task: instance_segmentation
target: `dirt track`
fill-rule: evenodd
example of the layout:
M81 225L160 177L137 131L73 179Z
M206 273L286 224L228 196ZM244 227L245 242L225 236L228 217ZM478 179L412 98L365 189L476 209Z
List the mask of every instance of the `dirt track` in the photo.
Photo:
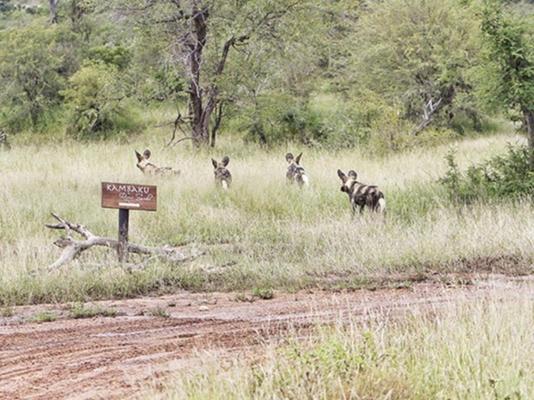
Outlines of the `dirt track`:
M237 301L235 294L180 294L169 296L118 301L98 302L99 306L115 308L121 315L116 317L84 319L67 319L67 306L32 306L16 308L14 317L0 319L0 399L121 399L135 397L147 383L192 363L200 350L217 350L231 353L250 350L251 346L281 337L297 330L305 330L315 322L325 322L356 317L363 318L378 311L397 315L407 311L438 308L460 298L479 299L487 295L496 284L503 295L533 295L532 286L525 286L509 281L496 280L461 288L450 288L429 284L420 284L408 289L398 289L341 293L317 293L277 294L273 300L258 300L253 302ZM43 309L55 311L60 317L57 321L39 324L22 322ZM147 310L164 309L170 317L147 316Z

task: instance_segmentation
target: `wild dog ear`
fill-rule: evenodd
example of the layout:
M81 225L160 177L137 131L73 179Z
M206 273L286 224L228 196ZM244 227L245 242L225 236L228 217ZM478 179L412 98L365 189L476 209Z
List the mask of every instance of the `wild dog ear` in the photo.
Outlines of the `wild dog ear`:
M299 164L300 162L301 157L303 153L301 152L296 158L295 160L296 164Z
M228 156L224 156L222 160L222 163L225 168L229 163L230 159Z
M215 169L218 167L218 162L216 160L212 158L211 160L213 165Z
M148 160L149 159L151 155L151 151L147 148L143 153L144 158Z
M338 168L337 173L342 182L345 183L347 180L348 179L346 175L339 169Z
M294 157L292 153L287 153L285 157L287 162L290 163L293 161Z
M348 172L348 176L354 179L357 179L357 174L354 170L351 170Z
M137 151L135 151L135 152L138 162L141 162L143 160L143 156Z

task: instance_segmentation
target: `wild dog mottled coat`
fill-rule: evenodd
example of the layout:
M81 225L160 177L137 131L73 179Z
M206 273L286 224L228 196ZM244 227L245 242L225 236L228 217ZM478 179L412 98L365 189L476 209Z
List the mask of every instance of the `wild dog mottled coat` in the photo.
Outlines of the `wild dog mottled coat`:
M300 160L302 156L301 152L295 159L292 153L286 153L286 160L289 164L287 170L286 177L289 184L297 183L300 187L308 185L309 181L308 177L305 172L304 168L300 164Z
M350 170L347 175L338 169L337 173L342 182L341 191L347 193L352 207L353 215L358 207L361 214L366 206L373 211L384 213L386 205L384 194L379 190L377 186L364 184L357 181L357 174L354 170Z
M213 159L212 158L212 163L214 167L214 172L215 182L217 186L225 190L229 189L232 181L232 176L229 170L226 168L229 163L230 159L228 156L224 156L220 163Z

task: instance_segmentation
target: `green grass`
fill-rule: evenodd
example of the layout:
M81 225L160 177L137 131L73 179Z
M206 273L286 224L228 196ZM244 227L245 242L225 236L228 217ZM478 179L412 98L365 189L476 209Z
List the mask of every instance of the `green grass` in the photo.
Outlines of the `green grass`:
M70 308L69 313L69 317L75 319L89 318L100 317L117 317L117 311L110 308L106 308L98 306L89 306L82 303L76 303Z
M242 357L219 359L216 354L202 354L200 365L182 371L162 389L153 392L146 398L157 399L318 399L401 399L405 400L448 399L462 400L513 399L531 399L534 395L534 337L531 332L534 321L534 302L526 299L488 300L473 302L463 301L432 313L420 313L414 308L414 314L402 319L391 319L379 314L368 323L356 322L342 326L317 328L315 335L277 347L264 347L264 356L255 356L252 361ZM491 294L500 297L498 292Z
M37 323L54 322L57 318L57 314L53 312L49 311L41 311L32 316L31 320L29 321Z
M13 307L6 306L8 307L4 307L0 308L0 317L6 318L14 316L15 314Z
M149 309L143 313L145 314L143 315L147 315L155 317L164 318L169 318L170 316L169 312L164 308L162 307L156 307L154 308Z
M38 146L14 144L13 149L0 155L0 235L0 305L74 301L83 302L94 299L119 298L172 291L176 289L252 291L254 287L292 290L308 287L358 287L412 279L434 273L456 272L466 268L465 260L506 256L514 260L501 269L515 273L531 273L534 259L534 214L531 202L476 203L465 209L450 203L444 189L435 182L447 170L444 157L451 145L416 149L382 158L371 157L363 150L332 152L292 147L266 150L222 140L217 151L192 151L185 147L160 149L163 138L149 140L139 137L136 143L80 143L64 141L59 144L43 143ZM46 270L61 252L52 244L62 233L44 228L44 224L51 221L50 212L55 212L72 221L85 224L96 234L112 237L117 236L117 211L100 208L100 181L151 183L158 185L158 212L130 212L130 241L148 245L193 245L206 249L206 255L184 265L171 265L153 259L143 271L128 271L117 264L115 252L105 249L92 249L83 253L79 259L57 271ZM351 220L348 198L341 190L336 168L358 170L362 182L378 184L386 194L388 209L386 222L370 214ZM508 143L524 140L514 135L496 135L491 137L470 139L456 144L458 164L463 167L503 151ZM155 164L182 169L180 178L167 179L144 177L136 167L134 151L151 147ZM304 190L286 186L284 154L304 150L302 161L311 179L311 186ZM219 158L226 153L231 157L229 167L234 177L232 191L224 193L215 189L210 157Z
M261 299L265 300L269 300L274 298L274 293L272 289L270 288L254 288L252 292L252 295Z

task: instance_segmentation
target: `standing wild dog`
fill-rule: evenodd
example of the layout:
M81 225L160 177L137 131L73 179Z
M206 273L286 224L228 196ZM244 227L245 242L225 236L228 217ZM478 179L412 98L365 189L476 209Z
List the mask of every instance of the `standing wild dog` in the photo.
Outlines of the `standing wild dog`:
M215 182L217 186L225 190L229 190L232 180L232 176L229 170L226 168L229 163L230 159L228 156L224 156L220 163L212 158L212 162L214 169Z
M180 175L180 170L176 170L170 167L158 167L154 164L148 161L151 155L151 150L147 149L141 154L135 150L135 153L138 161L136 165L144 174L163 176L175 176Z
M305 172L304 168L300 165L300 161L302 154L301 152L295 159L292 153L286 153L286 160L289 164L287 170L286 177L288 183L292 184L296 182L300 187L308 185L309 181L308 177Z
M348 194L352 208L353 216L359 206L360 213L362 213L365 205L373 211L383 213L385 212L386 202L383 193L379 190L377 186L370 185L366 185L357 181L357 173L351 169L346 176L342 171L338 169L337 173L342 182L341 191L342 191Z

